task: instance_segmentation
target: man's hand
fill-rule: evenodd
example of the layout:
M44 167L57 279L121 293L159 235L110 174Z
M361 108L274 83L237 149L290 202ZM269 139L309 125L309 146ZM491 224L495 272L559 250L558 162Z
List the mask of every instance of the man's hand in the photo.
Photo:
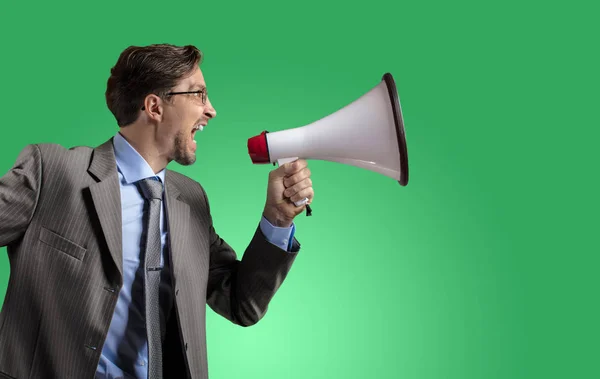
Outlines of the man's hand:
M270 172L269 177L266 202L263 216L273 225L279 227L287 227L291 226L295 217L305 209L305 205L297 206L293 203L308 198L307 204L311 203L314 197L314 193L310 176L310 171L305 160L300 159L293 162L286 163L275 169Z

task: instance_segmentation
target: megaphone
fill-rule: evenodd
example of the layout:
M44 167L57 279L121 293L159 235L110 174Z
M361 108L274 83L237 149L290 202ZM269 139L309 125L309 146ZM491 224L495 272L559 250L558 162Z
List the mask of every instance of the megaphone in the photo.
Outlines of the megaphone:
M402 186L408 185L409 171L407 147L402 112L394 79L390 73L385 73L379 84L351 103L331 114L307 125L285 130L273 132L264 131L260 134L248 139L248 152L253 163L258 164L276 163L280 165L299 159L331 161L370 170L394 179ZM297 207L304 202L298 202Z

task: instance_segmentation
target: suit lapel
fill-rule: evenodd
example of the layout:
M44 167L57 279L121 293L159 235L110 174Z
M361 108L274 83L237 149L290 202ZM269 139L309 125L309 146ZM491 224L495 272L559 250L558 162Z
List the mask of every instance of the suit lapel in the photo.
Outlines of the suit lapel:
M98 182L89 187L94 207L111 256L121 276L123 272L122 263L122 215L120 189L112 139L94 149L90 166L88 171ZM179 199L181 193L174 184L169 169L165 175L165 201L170 243L171 257L175 277L177 277L177 268L182 266L178 263L182 258L181 254L188 250L186 244L189 225L189 205Z
M170 173L167 169L165 176L166 188L165 193L167 218L169 231L170 248L173 273L176 281L178 274L178 268L182 267L180 261L184 252L188 250L186 247L187 236L189 224L189 205L183 201L179 200L180 192L172 182Z
M99 182L89 187L94 207L100 223L109 251L121 277L123 273L122 264L122 215L120 189L116 163L111 137L111 139L98 147L94 150L91 163L88 171Z

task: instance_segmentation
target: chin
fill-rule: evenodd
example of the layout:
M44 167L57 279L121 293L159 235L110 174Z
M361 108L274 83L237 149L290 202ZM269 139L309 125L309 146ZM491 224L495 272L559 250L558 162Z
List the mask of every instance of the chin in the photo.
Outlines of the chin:
M180 164L186 166L194 164L196 160L196 156L195 154L187 153L189 154L180 155L175 158L175 161Z
M172 160L182 165L186 166L194 164L196 160L195 150L192 150L189 145L186 145L181 138L176 138L174 152L174 156Z

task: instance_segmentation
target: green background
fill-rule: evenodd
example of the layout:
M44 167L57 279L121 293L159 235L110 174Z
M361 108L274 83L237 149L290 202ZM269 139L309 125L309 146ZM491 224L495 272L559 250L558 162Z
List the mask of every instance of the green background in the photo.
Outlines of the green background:
M268 1L254 2L205 1L147 2L3 2L0 10L2 135L0 145L0 173L8 171L20 150L28 143L53 142L68 146L101 144L118 130L104 100L106 79L120 52L128 46L156 43L194 44L206 54L202 68L218 115L198 137L198 161L193 167L169 166L203 183L210 198L217 230L241 254L258 223L264 202L269 166L251 165L245 141L263 130L276 131L304 125L338 110L378 84L385 71L394 74L403 110L409 151L410 181L407 188L380 174L331 162L309 161L316 193L312 217L299 216L296 221L302 251L262 322L250 328L237 327L209 311L208 336L210 378L599 378L598 222L598 45L597 8L583 2L382 1L352 2L311 0L299 2ZM5 249L1 253L0 288L5 289L10 274Z

